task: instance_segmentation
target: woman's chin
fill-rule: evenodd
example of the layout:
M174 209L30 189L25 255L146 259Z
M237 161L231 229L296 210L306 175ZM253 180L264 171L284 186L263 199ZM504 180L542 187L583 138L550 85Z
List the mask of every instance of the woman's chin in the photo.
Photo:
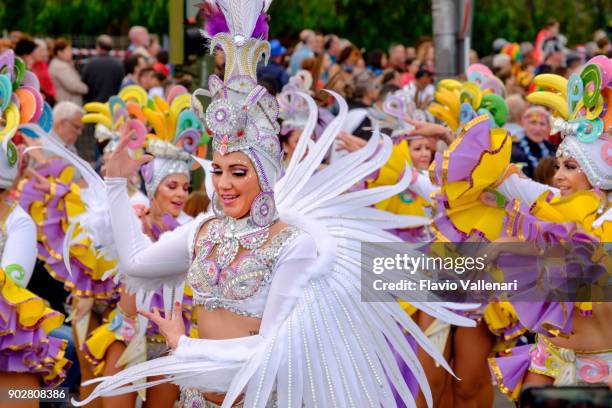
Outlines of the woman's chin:
M238 209L233 206L226 206L222 208L225 215L235 219L239 219L244 217L248 215L248 212L242 211Z

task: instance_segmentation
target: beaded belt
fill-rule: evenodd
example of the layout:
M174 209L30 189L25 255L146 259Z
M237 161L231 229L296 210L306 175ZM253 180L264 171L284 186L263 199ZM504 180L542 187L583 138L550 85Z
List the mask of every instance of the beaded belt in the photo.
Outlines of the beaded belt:
M182 387L179 402L179 407L186 408L219 408L222 406L207 400L203 397L202 391L195 388ZM275 392L273 392L265 408L276 408L277 406L276 399L277 401L277 396ZM244 400L232 406L234 408L244 408Z

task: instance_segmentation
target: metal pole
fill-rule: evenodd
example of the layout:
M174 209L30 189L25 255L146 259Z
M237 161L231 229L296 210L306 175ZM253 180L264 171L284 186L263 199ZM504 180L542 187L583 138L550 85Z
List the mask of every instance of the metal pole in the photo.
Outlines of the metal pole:
M457 42L457 75L465 74L469 65L469 55L471 48L472 25L473 19L473 14L476 0L462 0L457 2L458 6L458 10L457 11L459 19Z
M456 41L458 30L458 20L456 2L452 0L432 0L433 26L433 33L435 52L435 76L436 82L446 77L454 77L457 73L457 54Z

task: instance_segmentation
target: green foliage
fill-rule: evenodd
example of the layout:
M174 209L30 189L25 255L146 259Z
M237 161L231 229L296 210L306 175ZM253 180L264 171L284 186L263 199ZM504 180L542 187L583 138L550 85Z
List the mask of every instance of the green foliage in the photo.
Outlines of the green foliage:
M316 1L276 0L272 4L270 12L272 16L271 27L272 36L295 38L302 28L311 28L324 32L332 32L349 39L356 44L367 49L376 48L386 49L390 44L395 42L412 43L422 36L431 36L431 1L379 0L320 0Z
M128 1L108 0L8 0L6 8L0 12L0 27L8 31L17 30L39 35L57 36L78 34L83 35L97 35L103 33L114 35L125 34L131 25L143 25L148 27L151 32L162 34L168 32L168 0L132 0Z
M282 38L294 39L302 28L311 28L325 32L334 32L367 49L376 48L385 48L393 42L413 43L423 36L431 36L432 21L430 0L274 0L271 7L271 35ZM26 31L34 34L54 36L75 34L94 35L105 33L116 35L126 34L130 26L137 24L147 26L152 32L163 34L168 32L168 0L3 0L7 7L0 7L0 29ZM603 28L612 21L612 2L608 0L474 0L476 7L474 19L473 44L480 53L488 53L494 38L503 37L511 41L533 41L538 31L551 16L561 21L561 30L573 44L589 41L595 29Z

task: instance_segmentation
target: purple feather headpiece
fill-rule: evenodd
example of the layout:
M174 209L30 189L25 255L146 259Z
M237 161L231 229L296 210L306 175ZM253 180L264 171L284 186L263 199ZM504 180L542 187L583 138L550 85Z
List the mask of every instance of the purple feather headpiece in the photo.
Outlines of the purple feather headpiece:
M230 31L225 17L221 10L214 4L206 2L199 4L201 18L205 21L204 30L209 37L213 37L219 33L229 33ZM258 18L251 37L267 41L269 33L269 29L268 20L269 16L266 12L262 12Z

